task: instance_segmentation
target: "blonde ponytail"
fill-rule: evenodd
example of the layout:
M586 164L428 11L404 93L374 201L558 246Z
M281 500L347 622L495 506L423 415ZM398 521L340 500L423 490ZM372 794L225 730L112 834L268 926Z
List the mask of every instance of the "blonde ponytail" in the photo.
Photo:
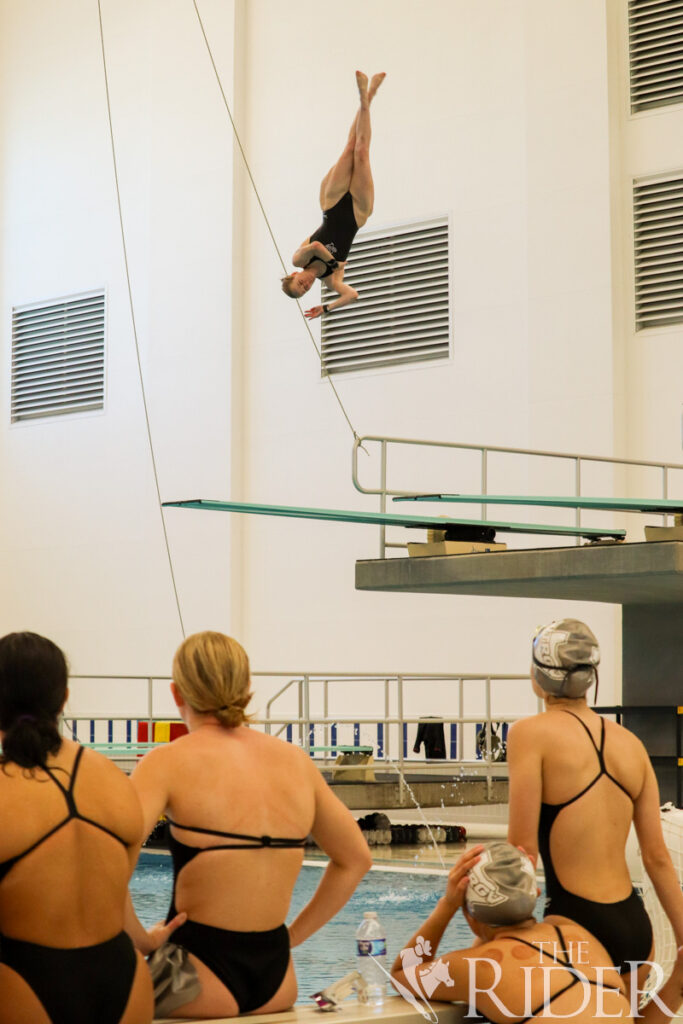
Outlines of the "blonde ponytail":
M214 715L222 726L232 728L248 723L252 718L244 712L251 698L249 659L242 646L234 639L218 632L205 631L190 635L177 650L173 664L173 678L184 700L195 712Z

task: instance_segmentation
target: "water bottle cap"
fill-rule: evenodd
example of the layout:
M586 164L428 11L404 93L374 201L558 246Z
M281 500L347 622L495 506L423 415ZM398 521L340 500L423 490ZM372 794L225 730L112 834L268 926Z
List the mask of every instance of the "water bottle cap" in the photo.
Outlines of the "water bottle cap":
M377 918L377 913L375 912L364 912L364 918Z

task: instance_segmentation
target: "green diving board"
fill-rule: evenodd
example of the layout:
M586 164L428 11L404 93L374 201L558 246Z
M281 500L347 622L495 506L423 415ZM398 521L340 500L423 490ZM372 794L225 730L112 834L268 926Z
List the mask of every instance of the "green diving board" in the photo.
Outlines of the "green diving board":
M355 746L343 745L321 746L313 745L315 746L305 746L304 749L308 752L336 752L345 754L349 753L364 754L373 754L373 746Z
M577 526L558 526L546 524L532 524L461 519L432 516L415 516L383 512L370 512L311 508L201 499L164 502L163 507L240 513L385 526L397 526L414 529L432 529L446 531L447 539L460 540L492 540L496 532L579 537L591 540L604 539L623 540L626 535L626 530Z
M138 756L144 754L153 749L160 746L167 746L169 743L122 743L118 744L112 743L82 743L83 747L103 754Z
M535 496L441 493L393 497L394 502L436 502L522 506L627 512L658 514L683 514L683 499L632 499L591 497Z

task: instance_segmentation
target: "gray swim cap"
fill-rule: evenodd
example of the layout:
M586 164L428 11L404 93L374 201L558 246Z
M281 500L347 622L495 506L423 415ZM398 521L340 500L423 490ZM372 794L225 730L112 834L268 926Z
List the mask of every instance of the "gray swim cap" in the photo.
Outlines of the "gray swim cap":
M497 842L488 845L481 855L479 861L469 872L469 881L465 896L466 909L471 916L481 923L494 926L514 924L532 917L537 898L537 885L534 867L530 859L517 848L506 842Z
M597 669L600 659L598 642L591 630L583 622L573 619L563 619L551 623L540 630L534 639L532 648L533 673L536 682L545 692L552 695L573 698L581 697L597 680Z

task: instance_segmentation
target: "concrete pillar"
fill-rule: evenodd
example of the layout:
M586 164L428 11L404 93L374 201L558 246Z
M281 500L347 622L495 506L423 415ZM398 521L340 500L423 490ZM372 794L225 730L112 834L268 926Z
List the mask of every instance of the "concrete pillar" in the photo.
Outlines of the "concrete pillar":
M622 704L683 706L683 603L657 604L624 604L623 609L623 681ZM681 752L677 748L677 733L683 724L682 717L672 713L632 713L624 716L624 724L641 738L651 755L660 786L662 801L677 801L677 781L676 758Z

